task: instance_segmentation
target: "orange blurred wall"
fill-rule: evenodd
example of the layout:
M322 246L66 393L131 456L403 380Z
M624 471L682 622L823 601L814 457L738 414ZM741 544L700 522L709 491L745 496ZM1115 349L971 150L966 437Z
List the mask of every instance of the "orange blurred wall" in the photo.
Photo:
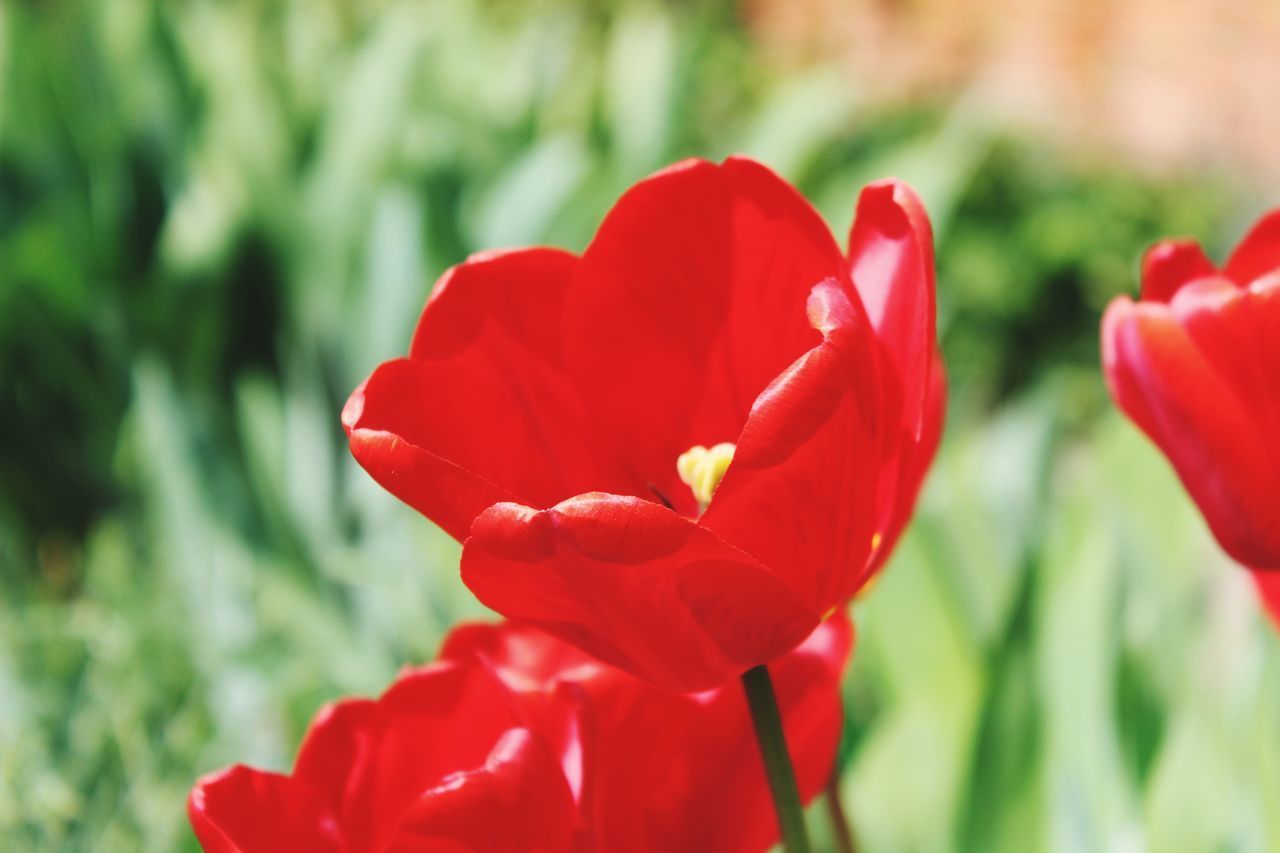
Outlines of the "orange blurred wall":
M835 56L873 100L891 100L959 93L999 117L1067 136L1067 142L1121 149L1146 166L1226 166L1280 184L1280 2L1257 0L1028 0L1013 2L991 0L745 0L748 24L762 41L790 61Z

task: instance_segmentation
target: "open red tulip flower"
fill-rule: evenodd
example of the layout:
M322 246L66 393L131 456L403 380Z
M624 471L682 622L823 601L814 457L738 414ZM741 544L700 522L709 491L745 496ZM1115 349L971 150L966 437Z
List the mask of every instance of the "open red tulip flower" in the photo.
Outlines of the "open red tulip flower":
M879 182L863 190L845 253L818 215L794 189L758 162L733 157L722 164L683 161L635 185L617 202L582 255L538 248L478 254L444 274L421 316L408 356L383 364L354 392L342 414L352 453L377 481L463 542L462 579L484 604L509 617L531 622L587 652L662 688L682 692L713 688L793 649L834 608L848 600L882 563L908 518L940 434L946 384L936 348L933 254L930 226L917 196L901 182Z
M260 851L403 851L587 853L666 850L763 851L779 838L763 766L751 743L751 722L738 685L686 696L656 689L528 625L463 625L450 635L437 663L406 671L380 700L343 700L320 712L308 732L292 774L284 775L237 766L202 778L191 793L187 809L200 843L210 853L256 853ZM842 723L839 681L852 646L852 627L842 615L827 622L772 668L803 799L815 797L831 771Z
M1107 310L1102 329L1104 371L1116 404L1165 452L1223 549L1237 561L1260 572L1280 572L1280 210L1263 218L1219 269L1192 240L1168 240L1155 245L1144 258L1141 301L1118 297ZM1259 580L1273 604L1280 595L1280 586L1273 575Z

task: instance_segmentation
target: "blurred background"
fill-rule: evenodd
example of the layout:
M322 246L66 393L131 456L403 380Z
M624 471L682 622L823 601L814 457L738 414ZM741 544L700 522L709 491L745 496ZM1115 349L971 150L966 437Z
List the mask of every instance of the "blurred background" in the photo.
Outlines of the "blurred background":
M1280 637L1260 615L1248 579L1219 555L1163 459L1108 404L1098 371L1097 320L1110 296L1135 290L1140 252L1162 234L1198 235L1219 259L1256 215L1280 198L1279 7L1266 2L831 0L578 3L447 0L0 0L0 529L0 846L7 850L194 850L183 802L194 777L237 760L285 770L313 711L339 694L377 694L404 663L426 661L452 621L484 614L456 578L457 545L375 486L349 459L337 417L346 395L379 361L402 353L435 276L476 249L544 242L581 250L619 192L652 170L683 156L755 155L796 183L842 235L863 182L896 174L920 189L937 230L941 335L953 382L948 433L913 526L881 581L855 608L861 637L849 681L842 792L865 851L1280 851Z

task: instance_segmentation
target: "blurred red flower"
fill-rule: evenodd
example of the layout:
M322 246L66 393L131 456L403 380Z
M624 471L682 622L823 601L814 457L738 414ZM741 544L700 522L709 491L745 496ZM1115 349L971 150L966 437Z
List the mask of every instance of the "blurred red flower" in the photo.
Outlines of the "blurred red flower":
M191 793L187 811L204 850L213 852L430 850L435 851L637 851L667 850L760 851L777 840L776 821L743 694L737 683L699 694L676 694L654 688L531 627L510 624L462 626L449 635L438 663L405 672L379 700L343 700L323 710L311 725L291 776L237 766L202 778ZM802 798L815 797L831 771L842 724L839 681L852 646L852 627L843 614L823 624L801 646L771 667Z
M1261 219L1219 270L1193 240L1169 240L1156 244L1144 257L1141 301L1119 296L1109 307L1102 325L1103 364L1110 390L1119 407L1165 452L1223 549L1236 561L1259 570L1280 570L1280 210ZM1270 578L1259 580L1275 603L1277 584Z
M424 309L408 357L382 364L353 395L342 414L354 457L386 488L463 541L462 578L482 602L509 617L533 622L593 655L668 690L689 691L717 686L792 649L832 609L851 597L882 563L905 524L941 433L946 382L936 348L933 253L930 226L917 196L900 182L877 183L863 190L845 256L816 212L793 188L755 161L732 157L723 164L684 161L637 184L618 201L581 257L547 248L479 254L445 274Z

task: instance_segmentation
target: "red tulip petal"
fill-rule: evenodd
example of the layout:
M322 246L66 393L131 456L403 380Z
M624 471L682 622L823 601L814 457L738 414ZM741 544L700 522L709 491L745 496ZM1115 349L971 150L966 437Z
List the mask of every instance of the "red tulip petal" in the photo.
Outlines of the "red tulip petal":
M875 339L860 306L837 281L830 280L813 288L808 310L813 323L824 340L784 372L759 396L738 442L734 458L700 523L787 579L811 608L822 613L853 593L864 578L876 524L875 505L880 474L883 430L898 424L885 424L879 408Z
M1180 290L1173 308L1155 303L1134 304L1123 297L1112 304L1103 320L1104 367L1113 398L1167 455L1222 546L1234 559L1249 565L1280 567L1280 473L1274 443L1260 430L1261 422L1250 401L1241 399L1174 314L1192 313L1187 301L1218 298L1222 290L1211 285Z
M1280 571L1253 571L1252 574L1257 585L1262 602L1264 607L1274 621L1276 627L1280 629Z
M901 428L888 427L882 432L886 446L877 489L874 552L865 573L855 580L855 588L884 563L910 517L918 491L940 439L946 396L945 376L936 343L936 303L932 230L923 206L909 185L887 180L864 189L849 239L850 274L879 338L881 350L881 404L885 412L901 411Z
M1280 365L1280 276L1257 280L1243 289L1222 278L1203 280L1179 294L1171 304L1173 314L1188 333L1209 364L1235 392L1242 405L1258 418L1264 435L1280 435L1280 370L1275 366Z
M585 411L563 369L561 320L562 302L578 259L558 250L534 249L476 256L449 271L439 283L420 320L410 358L384 363L352 396L342 414L354 456L378 482L461 540L477 514L498 501L512 499L543 507L588 489L644 490L626 478L612 458L595 452Z
M404 673L380 700L347 700L325 708L311 725L298 757L293 777L306 785L330 805L349 844L359 840L358 849L377 849L389 840L406 812L423 794L453 772L483 766L491 747L504 732L519 722L506 691L483 668L438 664Z
M884 503L877 514L883 520L879 528L880 538L874 541L870 573L874 574L884 565L913 514L917 498L940 443L945 422L947 399L947 376L941 353L935 353L935 362L930 374L930 386L926 401L924 428L918 440L903 441L896 460L888 466L892 472L892 483L882 481L878 499Z
M923 429L936 341L936 303L932 229L921 201L907 184L890 180L868 185L861 193L848 242L848 255L852 281L888 357L882 365L896 381L885 383L886 405L895 408L901 403L904 423L912 440L918 440Z
M472 623L456 626L448 634L438 657L442 660L465 661L477 657L495 665L500 678L513 689L551 690L558 681L567 677L579 680L589 677L605 665L576 647L560 640L531 624L514 621L500 623Z
M371 400L385 402L386 415L404 417L400 432L412 432L420 421L410 407L427 401L430 385L422 375L421 367L406 359L383 364L349 399L344 410L344 420L357 425L349 430L349 447L356 460L380 485L430 519L456 539L463 539L476 515L495 503L513 499L513 495L485 478L406 439L393 428L373 428L358 426ZM465 420L446 416L433 419L425 423L460 424ZM388 423L378 418L366 422Z
M1198 243L1192 240L1164 240L1152 246L1145 254L1142 263L1142 297L1144 301L1168 302L1182 286L1197 279L1216 276L1217 270Z
M498 741L482 768L455 774L424 795L403 821L389 850L399 853L454 850L493 853L558 853L572 850L578 819L576 805L554 755L527 729L512 729Z
M188 798L188 816L195 833L205 853L263 853L282 850L340 851L344 848L334 815L319 796L305 785L285 776L238 765L200 778Z
M1104 314L1101 330L1101 345L1104 377L1111 397L1120 409L1149 437L1153 440L1160 428L1156 415L1149 404L1127 353L1128 347L1122 353L1120 336L1123 329L1129 338L1133 337L1132 329L1139 311L1138 304L1126 296L1119 296L1112 301Z
M498 504L478 518L463 548L462 579L482 602L509 617L530 621L591 654L668 690L689 691L719 685L758 663L775 659L801 641L818 619L779 578L708 531L658 505L637 498L596 493L577 497L542 512L515 504Z
M531 625L517 622L505 622L501 624L478 623L459 626L451 630L439 655L442 660L467 661L477 659L490 666L509 689L518 695L521 715L560 758L563 773L575 798L584 797L584 778L589 772L585 765L589 759L584 753L581 718L583 714L582 697L574 684L595 676L599 671L611 668L580 650Z
M1222 269L1225 275L1238 284L1245 285L1280 269L1280 210L1275 210L1262 217L1236 248Z
M683 514L694 515L697 507L675 472L676 457L694 445L734 441L755 398L774 376L818 340L804 320L803 307L811 286L825 278L842 276L843 257L822 220L795 190L760 164L734 157L719 166L703 161L685 161L633 186L615 205L584 254L565 308L565 353L583 398L590 400L597 430L612 436L637 476L647 481Z
M617 853L644 853L655 850L693 850L721 853L767 849L780 838L764 770L755 744L752 725L741 685L732 682L715 691L694 695L673 694L645 686L613 670L581 684L589 695L601 733L630 732L644 735L600 738L594 808L592 812L599 848ZM770 666L788 744L802 800L807 803L821 791L832 769L842 728L840 678L851 647L852 633L847 619L841 614L818 628L802 646Z

